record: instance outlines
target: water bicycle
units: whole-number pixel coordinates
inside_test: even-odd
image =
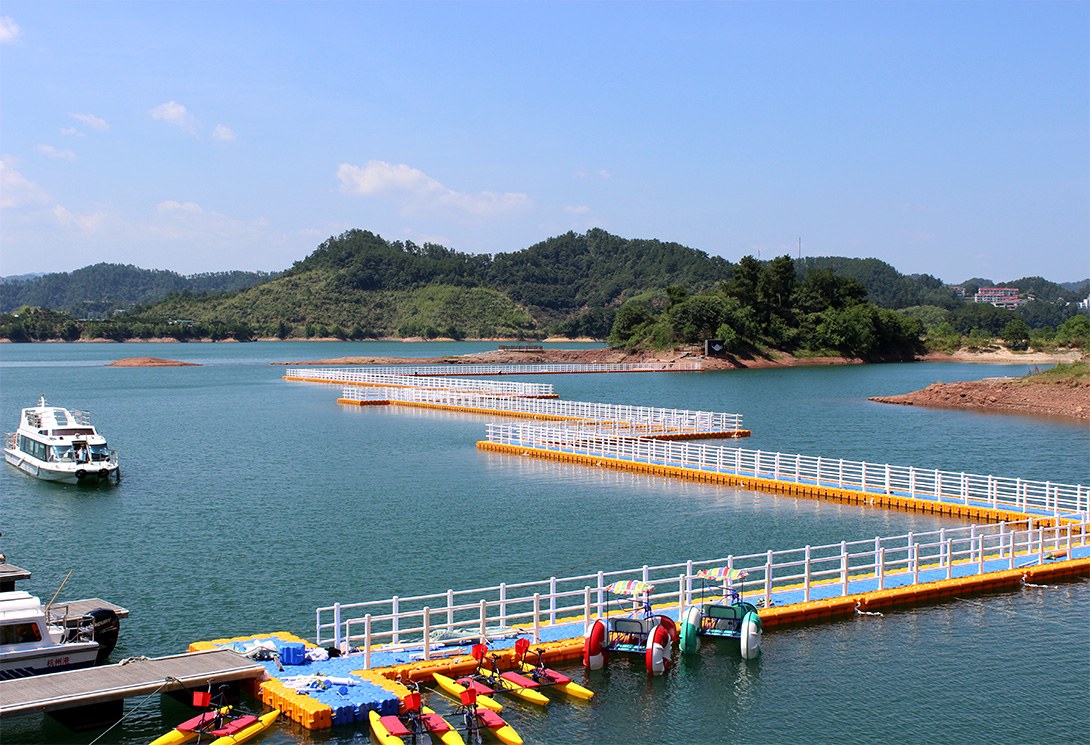
[[[494,693],[509,693],[527,702],[542,706],[548,706],[549,698],[540,692],[541,684],[514,671],[500,672],[497,654],[488,655],[488,645],[483,643],[474,645],[471,649],[471,654],[477,662],[477,670],[471,675],[455,681],[464,686],[472,684],[477,693],[490,696]]]
[[[530,640],[523,638],[516,640],[515,649],[520,662],[520,667],[523,672],[528,673],[530,679],[541,686],[548,686],[574,697],[586,700],[593,698],[594,692],[582,686],[571,681],[569,677],[544,666],[541,649],[534,650],[537,665],[528,662],[526,658],[530,645]]]
[[[762,637],[762,622],[755,606],[743,600],[739,591],[733,585],[746,576],[747,572],[727,567],[699,570],[697,575],[702,581],[701,597],[705,595],[704,582],[722,583],[722,600],[691,606],[683,613],[680,628],[680,648],[683,653],[691,654],[698,652],[700,636],[739,640],[741,656],[745,659],[753,659],[759,655]]]
[[[194,691],[193,696],[193,706],[200,708],[208,707],[208,711],[181,723],[173,729],[153,741],[150,745],[180,745],[195,739],[200,744],[223,745],[239,745],[259,735],[269,728],[280,714],[280,710],[274,710],[259,717],[249,715],[231,716],[232,707],[224,704],[226,694],[222,691],[214,698],[210,692]]]
[[[418,685],[412,682],[406,682],[410,692],[403,700],[404,713],[398,716],[380,716],[374,709],[368,713],[371,730],[381,745],[404,745],[408,743],[428,742],[433,735],[444,745],[465,745],[462,736],[441,716],[422,704]]]
[[[654,613],[650,601],[650,595],[654,588],[652,584],[634,580],[626,580],[613,583],[602,589],[617,596],[631,596],[633,605],[632,611],[626,614],[610,616],[607,604],[606,616],[595,619],[585,633],[583,660],[585,666],[593,670],[602,668],[608,660],[610,651],[644,655],[646,668],[651,675],[661,675],[671,667],[670,648],[678,634],[676,624],[667,616]]]
[[[462,715],[466,734],[466,740],[472,745],[479,745],[482,740],[482,732],[487,731],[506,745],[522,745],[523,741],[516,731],[501,717],[494,710],[478,707],[479,698],[474,688],[464,688],[459,697],[460,705],[454,713]]]

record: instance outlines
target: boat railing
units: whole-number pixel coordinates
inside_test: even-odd
[[[18,437],[18,433],[6,433],[5,438],[5,447],[9,449],[17,449]]]
[[[285,378],[363,386],[396,387],[409,387],[438,390],[453,390],[486,394],[524,396],[555,396],[552,384],[529,383],[514,381],[486,380],[474,380],[455,377],[429,376],[413,374],[388,374],[372,372],[366,368],[353,369],[303,368],[288,368]]]
[[[955,472],[730,447],[693,442],[672,442],[632,437],[610,438],[577,433],[565,428],[538,424],[492,423],[486,427],[489,442],[554,452],[576,454],[697,471],[752,477],[764,480],[833,487],[868,493],[905,496],[925,500],[1052,515],[1087,516],[1090,512],[1090,486]]]
[[[88,411],[80,410],[75,410],[69,409],[68,411],[71,417],[75,422],[76,424],[84,426],[91,426],[91,416]]]
[[[477,640],[527,636],[538,644],[543,626],[570,624],[572,638],[583,634],[595,617],[625,612],[628,599],[612,597],[607,588],[615,580],[634,579],[655,585],[650,598],[657,612],[681,615],[685,608],[722,596],[724,586],[699,578],[700,569],[727,566],[740,574],[729,586],[759,607],[846,597],[855,593],[974,575],[1041,563],[1090,544],[1090,520],[1049,521],[1027,516],[1026,520],[963,527],[775,551],[580,575],[480,588],[318,608],[316,612],[316,640],[319,645],[332,644],[344,649],[362,648],[368,668],[372,651],[410,651],[426,660]]]

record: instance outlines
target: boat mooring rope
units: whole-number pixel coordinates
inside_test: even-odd
[[[181,684],[181,681],[172,676],[167,676],[157,689],[153,691],[144,699],[92,741],[89,745],[94,745],[115,727],[120,724],[132,714],[136,712],[140,707],[154,696],[158,694],[172,681]],[[129,661],[141,658],[129,658]],[[120,665],[125,663],[124,660]]]

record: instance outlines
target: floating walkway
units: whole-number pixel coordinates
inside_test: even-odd
[[[327,382],[350,382],[348,375],[361,370],[380,375],[403,376],[487,376],[510,375],[565,374],[640,372],[694,372],[704,370],[700,360],[680,360],[671,362],[652,362],[601,364],[596,363],[578,364],[515,364],[469,365],[459,364],[418,366],[412,365],[374,366],[369,365],[351,368],[289,368],[285,378],[292,379],[301,370],[308,372],[319,370],[345,378]]]
[[[579,432],[605,437],[650,437],[664,439],[729,438],[749,436],[750,431],[742,429],[742,415],[722,413],[568,401],[564,400],[488,395],[457,391],[401,387],[389,388],[346,386],[338,403],[361,405],[400,405],[486,415],[561,422],[568,426],[576,426]]]
[[[368,370],[308,369],[289,368],[283,378],[286,380],[360,386],[373,386],[389,388],[411,388],[423,390],[443,390],[486,395],[498,395],[543,398],[557,398],[552,385],[505,381],[482,381],[419,376],[414,373],[388,374],[372,372]]]
[[[488,424],[487,440],[477,443],[480,449],[603,467],[788,494],[984,520],[995,522],[1031,515],[1080,520],[1090,518],[1090,486],[961,473],[692,443],[672,443],[640,438],[594,436],[557,427],[525,424]]]
[[[648,433],[633,434],[637,426],[666,432],[741,429],[741,419],[730,415],[527,399],[513,390],[486,389],[484,381],[468,381],[465,387],[442,385],[436,378],[395,376],[398,382],[385,384],[358,371],[320,371],[295,369],[285,379],[346,383],[341,403],[415,405],[539,421],[533,423],[489,424],[480,450],[810,497],[972,519],[982,524],[935,531],[622,570],[375,601],[331,605],[316,610],[316,649],[327,646],[343,653],[338,667],[399,697],[405,695],[394,680],[430,680],[434,673],[459,676],[475,669],[469,646],[486,639],[505,666],[513,665],[515,639],[528,638],[548,662],[580,658],[584,634],[596,617],[628,608],[611,608],[605,588],[617,580],[638,580],[656,585],[650,599],[658,612],[679,620],[687,608],[713,599],[722,589],[703,585],[697,574],[702,569],[725,566],[745,574],[734,586],[759,609],[764,627],[813,622],[888,608],[1090,574],[1090,487],[682,442]],[[347,688],[325,704],[308,696],[306,706],[287,700],[272,681],[262,686],[262,698],[309,728],[365,719],[365,710],[389,704],[345,702]],[[238,644],[237,640],[219,640],[205,645]],[[527,366],[504,366],[505,373]]]

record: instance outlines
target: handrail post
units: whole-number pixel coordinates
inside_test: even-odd
[[[591,588],[587,585],[584,590],[584,635],[589,633],[591,622]]]
[[[879,590],[885,590],[885,546],[879,548],[877,553],[878,577]]]
[[[340,602],[334,604],[333,611],[334,609],[334,646],[340,649],[341,635],[341,615]]]
[[[392,608],[392,625],[391,644],[398,644],[399,634],[399,596],[393,596],[391,604]]]
[[[841,568],[842,595],[848,596],[848,560],[846,542],[842,540],[840,548]]]
[[[486,601],[485,599],[481,599],[479,604],[480,612],[480,635],[482,644],[487,643],[487,628],[486,624],[487,620]]]
[[[952,545],[952,539],[946,539],[945,543],[946,565],[947,572],[946,577],[948,579],[952,579],[953,575],[952,566],[953,568]]]
[[[804,575],[804,602],[810,602],[811,564],[811,546],[807,545],[805,548]]]
[[[452,589],[448,589],[447,594],[447,628],[451,631],[454,627],[454,592]]]
[[[533,643],[536,645],[540,643],[540,628],[541,624],[540,613],[540,592],[535,592],[533,596]]]
[[[430,609],[428,606],[424,606],[422,610],[423,616],[423,653],[425,662],[430,660]]]
[[[550,624],[555,624],[556,620],[556,589],[557,581],[555,576],[550,578]]]
[[[372,630],[371,614],[365,614],[364,621],[364,669],[370,669],[371,665]],[[350,642],[346,639],[346,644],[350,647]]]
[[[764,607],[769,608],[771,605],[772,579],[772,552],[768,551],[767,560],[765,568]]]
[[[601,615],[604,598],[604,571],[597,571],[597,598],[598,614]]]
[[[679,625],[686,609],[685,600],[685,584],[686,576],[684,573],[679,576],[678,611]]]
[[[499,588],[499,626],[506,626],[506,583],[501,582]]]

